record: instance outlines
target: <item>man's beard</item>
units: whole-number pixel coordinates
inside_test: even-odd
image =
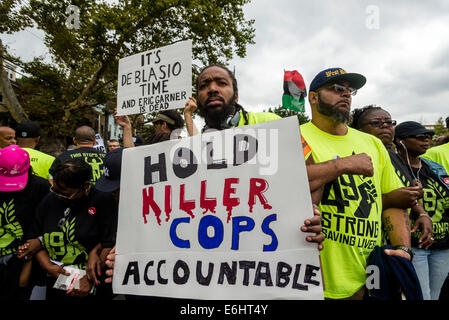
[[[338,108],[334,105],[328,104],[324,102],[321,100],[319,94],[318,96],[318,102],[317,111],[321,114],[331,118],[334,122],[341,123],[348,123],[350,119],[350,111],[348,110],[343,110]]]
[[[224,121],[234,112],[235,108],[235,101],[236,95],[234,93],[229,102],[223,104],[221,109],[217,110],[216,108],[209,108],[205,106],[198,102],[199,112],[200,116],[205,119],[205,123],[209,125],[214,124],[220,125]]]

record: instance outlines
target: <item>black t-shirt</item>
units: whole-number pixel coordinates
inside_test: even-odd
[[[35,215],[36,209],[41,200],[48,194],[50,185],[46,179],[30,174],[26,186],[23,190],[14,192],[0,192],[0,256],[8,255],[17,251],[17,247],[30,237],[30,233]]]
[[[426,211],[432,219],[433,223],[434,242],[429,249],[449,249],[449,192],[446,185],[444,185],[427,165],[423,160],[421,169],[411,167],[413,174],[407,164],[403,162],[399,155],[390,152],[390,157],[398,175],[406,186],[411,186],[413,179],[418,178],[423,187],[424,194],[420,201]],[[412,246],[417,247],[419,238],[423,235],[420,230],[411,234]],[[410,218],[413,223],[419,216],[412,210]]]
[[[54,176],[54,172],[56,165],[63,162],[68,159],[72,159],[82,157],[92,168],[92,176],[91,183],[95,183],[99,179],[103,172],[103,164],[104,158],[106,154],[94,148],[88,147],[82,147],[76,149],[65,151],[58,156],[54,161],[49,171],[52,176]]]
[[[50,259],[64,263],[64,265],[75,265],[81,269],[85,269],[89,253],[97,244],[101,243],[104,248],[112,248],[115,243],[117,223],[117,215],[118,209],[115,201],[111,193],[105,193],[97,190],[92,186],[90,193],[75,203],[70,204],[51,193],[46,196],[38,207],[35,222],[33,228],[34,237],[43,236],[44,240],[44,245],[49,255]]]

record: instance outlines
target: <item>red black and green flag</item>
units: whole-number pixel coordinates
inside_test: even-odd
[[[305,83],[301,74],[298,71],[295,70],[291,71],[284,71],[284,92],[282,98],[282,104],[283,108],[284,108],[299,112],[306,112],[304,107],[305,103],[305,98],[307,95],[306,90]]]

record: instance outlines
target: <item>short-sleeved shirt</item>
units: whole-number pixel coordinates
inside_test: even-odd
[[[449,141],[448,143],[428,149],[426,153],[421,156],[424,158],[438,163],[442,165],[449,174]]]
[[[115,243],[115,238],[117,222],[117,206],[112,194],[100,192],[92,186],[89,195],[78,201],[70,204],[51,193],[46,196],[37,208],[36,218],[33,227],[33,237],[43,236],[44,245],[49,255],[50,259],[64,263],[64,265],[75,265],[81,269],[85,269],[89,253],[97,244],[101,243],[104,248],[112,248]]]
[[[419,199],[424,209],[432,219],[433,227],[433,234],[434,242],[428,249],[449,249],[449,189],[432,171],[423,160],[421,169],[408,166],[404,163],[399,155],[389,152],[397,174],[406,186],[411,186],[414,179],[416,178],[421,182],[423,189],[423,197]],[[411,241],[412,247],[418,247],[419,243],[419,239],[423,233],[419,230],[411,234]],[[410,219],[412,224],[417,220],[418,216],[414,211],[411,211]]]
[[[33,175],[29,175],[26,187],[23,190],[14,192],[0,192],[0,256],[8,255],[16,252],[18,245],[22,244],[25,240],[29,239],[32,226],[35,216],[35,210],[40,202],[49,192],[50,185],[48,181],[40,177]]]
[[[72,159],[81,157],[91,166],[92,170],[92,176],[91,183],[95,183],[101,176],[103,172],[104,164],[103,164],[106,154],[94,148],[88,147],[82,147],[75,149],[66,151],[60,154],[55,160],[50,170],[50,175],[53,176],[56,165],[65,161],[68,159]]]
[[[248,125],[253,124],[261,123],[273,120],[281,119],[281,117],[276,114],[269,112],[247,112],[248,120]],[[311,151],[311,149],[307,142],[306,142],[302,136],[301,135],[301,140],[303,152],[306,159],[308,157]],[[245,120],[243,115],[241,111],[240,114],[240,119],[238,125],[238,126],[242,126],[245,125]]]
[[[323,195],[319,207],[322,217],[322,231],[325,235],[324,248],[321,252],[322,263],[325,287],[324,296],[328,298],[339,299],[351,296],[366,284],[366,261],[374,247],[382,244],[381,216],[382,212],[382,194],[388,193],[403,186],[401,182],[397,176],[391,163],[387,150],[379,139],[371,135],[349,128],[347,134],[343,136],[332,135],[317,128],[311,121],[301,126],[301,134],[307,142],[316,163],[323,162],[356,154],[365,153],[371,157],[374,169],[374,177],[367,177],[360,175],[344,174],[324,186]]]
[[[30,163],[33,169],[33,172],[37,175],[45,179],[49,179],[49,171],[52,165],[55,158],[55,157],[52,156],[37,150],[30,148],[22,148],[25,150],[29,153],[30,157]]]

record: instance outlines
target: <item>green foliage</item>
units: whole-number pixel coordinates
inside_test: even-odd
[[[267,112],[270,112],[274,113],[283,118],[291,116],[296,115],[300,124],[301,125],[310,121],[310,119],[307,114],[306,114],[302,112],[298,112],[283,108],[282,106],[278,106],[273,109],[270,107]]]
[[[2,0],[0,3],[0,33],[6,33],[10,34],[14,32],[18,31],[26,27],[30,27],[32,25],[30,20],[26,17],[19,14],[20,3],[16,0]]]
[[[51,57],[51,63],[46,63],[42,57],[36,57],[32,62],[23,62],[11,56],[30,76],[21,80],[23,87],[19,94],[22,105],[32,120],[38,121],[48,134],[56,136],[70,136],[78,125],[87,124],[96,118],[93,110],[95,106],[108,104],[113,109],[116,99],[118,60],[129,55],[189,39],[193,40],[194,73],[198,71],[200,65],[212,63],[227,63],[235,54],[243,58],[246,54],[246,45],[254,43],[254,35],[253,20],[245,20],[242,8],[252,0],[126,0],[113,3],[109,1],[79,0],[51,0],[43,1],[33,0],[17,2],[9,0],[2,2],[0,14],[8,19],[0,20],[0,30],[14,32],[28,27],[32,25],[45,32],[44,40]],[[69,5],[76,5],[80,10],[79,19],[80,25],[78,29],[69,29],[66,25],[67,18],[66,10]]]
[[[437,120],[437,124],[434,127],[435,134],[436,136],[440,136],[449,134],[449,129],[445,127],[445,123],[442,117],[441,117]]]

